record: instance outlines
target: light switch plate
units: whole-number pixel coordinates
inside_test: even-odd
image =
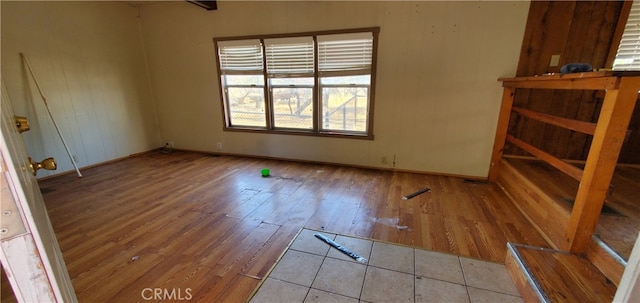
[[[553,67],[558,66],[560,58],[560,55],[558,54],[554,55],[552,55],[551,58],[549,66]]]

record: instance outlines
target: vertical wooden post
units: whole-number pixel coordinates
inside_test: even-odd
[[[587,159],[583,175],[578,190],[567,228],[564,245],[560,248],[575,253],[581,253],[585,252],[597,224],[616,165],[617,161],[633,111],[640,88],[640,77],[622,77],[618,89],[607,90]]]
[[[503,95],[502,100],[495,137],[488,178],[489,182],[495,182],[497,179],[502,156],[502,154],[506,138],[514,98],[515,88],[505,87],[503,91]]]

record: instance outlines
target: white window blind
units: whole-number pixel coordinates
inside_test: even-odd
[[[333,73],[355,71],[361,72],[364,71],[370,71],[372,62],[373,42],[373,37],[371,32],[328,35],[320,35],[317,37],[318,47],[318,71],[321,73]]]
[[[634,1],[627,21],[613,65],[613,70],[633,70],[637,71],[640,70],[640,1]]]
[[[223,74],[238,74],[254,72],[263,70],[263,56],[261,42],[257,39],[252,40],[246,40],[224,41],[218,42],[218,53],[220,65],[220,69]]]
[[[265,39],[265,50],[267,61],[267,72],[270,77],[277,76],[283,76],[295,74],[313,75],[314,65],[314,50],[313,37],[297,37],[283,38]]]

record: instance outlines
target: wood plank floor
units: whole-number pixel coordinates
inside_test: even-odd
[[[189,289],[194,301],[213,302],[242,302],[257,285],[299,230],[303,227],[391,242],[498,262],[504,262],[507,241],[546,247],[546,243],[497,186],[448,177],[293,162],[222,156],[176,151],[170,154],[154,152],[81,171],[84,177],[80,179],[71,174],[40,181],[47,208],[78,297],[81,302],[131,302],[144,301],[140,293],[146,288]],[[401,200],[402,196],[415,192],[428,186],[431,191],[409,200]],[[265,179],[259,175],[262,167],[271,168],[271,176]]]
[[[518,246],[513,247],[521,258],[521,262],[531,271],[529,273],[549,302],[611,302],[616,292],[616,286],[609,280],[586,258],[561,252]],[[520,289],[520,293],[529,293],[525,298],[525,302],[535,297],[528,291]],[[515,265],[508,259],[508,267]],[[519,282],[520,286],[531,287],[531,285],[523,285]],[[521,271],[517,269],[515,271],[522,275]]]
[[[0,269],[0,302],[5,303],[12,303],[17,302],[12,290],[4,269]]]

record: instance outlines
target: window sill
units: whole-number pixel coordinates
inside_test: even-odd
[[[343,138],[347,139],[370,140],[374,140],[374,136],[372,134],[341,132],[331,132],[329,131],[319,132],[300,130],[267,130],[263,128],[237,127],[224,127],[222,131],[236,132],[259,133],[267,134],[290,135],[295,135],[317,137]]]

